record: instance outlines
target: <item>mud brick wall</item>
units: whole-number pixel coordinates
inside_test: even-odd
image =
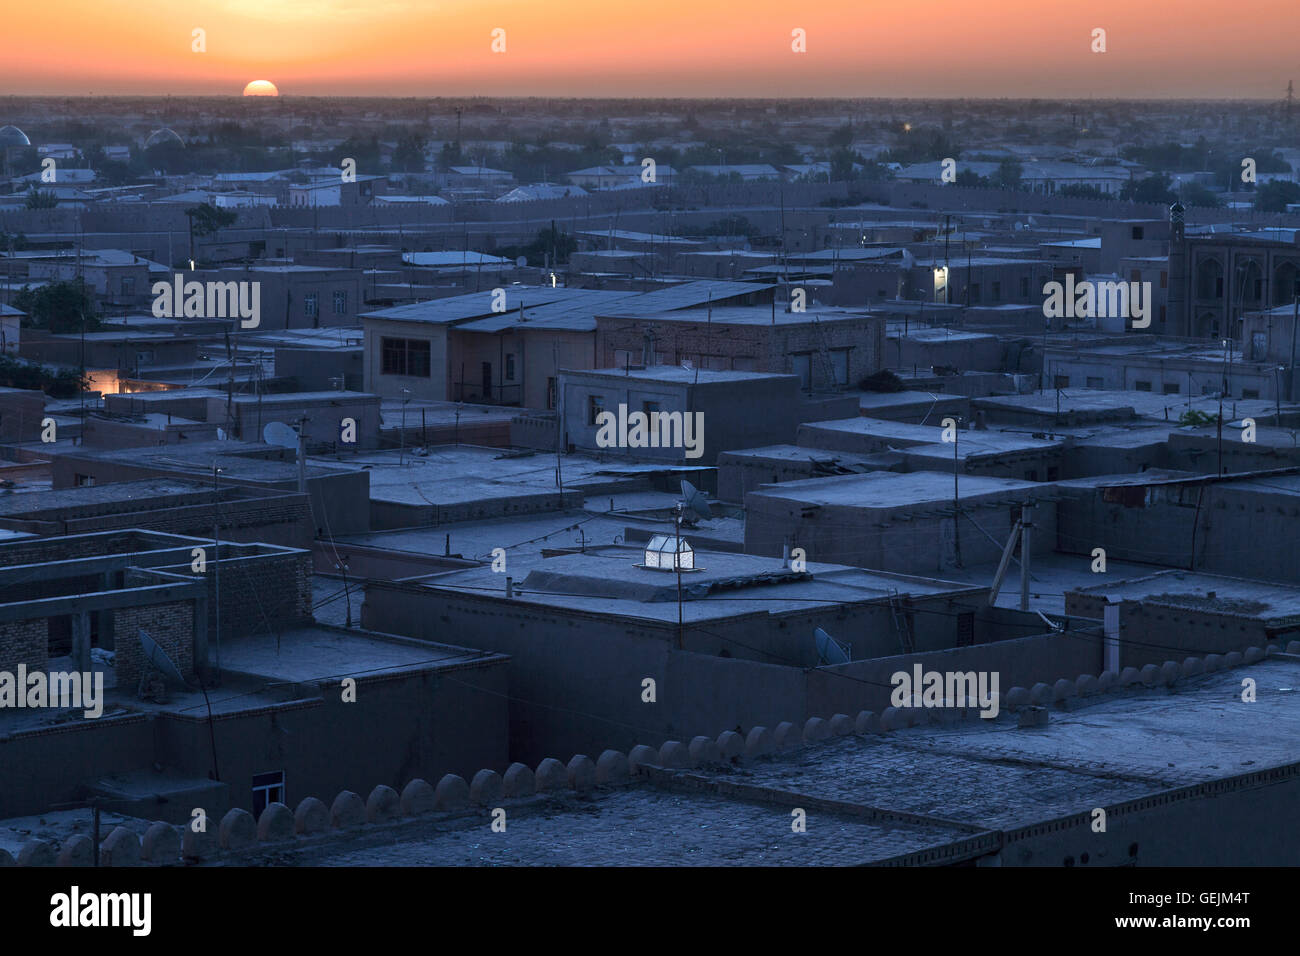
[[[26,663],[28,670],[46,670],[48,662],[48,624],[44,618],[31,620],[0,622],[0,671],[15,672],[19,663]]]
[[[133,691],[146,666],[142,645],[138,637],[139,630],[144,630],[170,658],[188,681],[194,675],[194,661],[193,604],[187,600],[154,605],[118,609],[114,613],[114,631],[116,638],[115,665],[118,687]]]

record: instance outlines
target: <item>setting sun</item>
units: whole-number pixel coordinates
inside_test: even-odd
[[[279,91],[275,84],[267,80],[255,80],[248,83],[243,90],[243,96],[279,96]]]

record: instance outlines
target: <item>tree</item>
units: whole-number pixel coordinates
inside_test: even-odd
[[[1023,172],[1023,166],[1018,160],[1007,158],[1000,161],[998,168],[991,177],[991,184],[998,188],[1009,189],[1019,189]]]
[[[1158,174],[1139,180],[1128,180],[1121,189],[1119,199],[1139,203],[1168,204],[1174,202],[1177,197],[1171,188],[1172,178],[1168,175]]]
[[[1287,204],[1300,203],[1300,184],[1283,180],[1275,180],[1259,185],[1256,191],[1255,207],[1257,211],[1274,212],[1285,212]]]
[[[425,142],[423,138],[416,133],[410,133],[400,138],[393,152],[391,166],[392,170],[398,172],[423,172],[425,165],[424,152]]]
[[[1219,198],[1214,192],[1199,183],[1190,182],[1183,185],[1181,192],[1181,200],[1185,205],[1205,207],[1217,207],[1221,205]]]
[[[34,289],[25,286],[14,298],[14,307],[28,314],[27,322],[31,327],[44,329],[53,333],[71,333],[81,331],[84,315],[85,331],[94,331],[100,327],[93,301],[83,282],[79,280],[56,282]]]
[[[1057,195],[1070,198],[1099,199],[1111,198],[1098,187],[1085,184],[1067,184],[1057,189]]]
[[[217,233],[220,229],[234,224],[237,217],[233,211],[220,208],[208,203],[204,203],[197,206],[186,209],[185,213],[190,219],[192,233],[200,237]]]
[[[0,355],[0,386],[24,389],[38,389],[55,398],[72,398],[89,385],[77,369],[65,368],[54,371],[41,365]]]
[[[190,258],[194,260],[194,236],[215,235],[220,229],[232,225],[236,220],[236,214],[232,211],[219,208],[209,203],[205,203],[184,210],[189,222],[189,234]]]
[[[53,192],[33,188],[28,191],[25,202],[25,207],[32,210],[41,209],[52,209],[58,205],[59,199]]]
[[[834,150],[830,157],[830,169],[829,178],[831,182],[845,182],[853,180],[855,176],[854,164],[857,158],[856,154],[846,146]]]
[[[829,134],[827,144],[834,149],[838,149],[847,148],[851,146],[853,139],[853,131],[852,127],[848,122],[841,126]]]

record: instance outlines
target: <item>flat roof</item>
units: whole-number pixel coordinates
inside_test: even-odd
[[[760,380],[797,379],[795,375],[749,371],[693,369],[686,369],[676,364],[641,368],[579,369],[560,369],[562,374],[577,380],[592,378],[599,380],[644,380],[692,385]]]
[[[509,452],[503,449],[449,444],[428,447],[424,455],[416,455],[409,447],[404,455],[399,449],[377,450],[339,460],[350,469],[362,468],[370,475],[370,499],[415,506],[440,505],[491,498],[559,493],[555,478],[556,458],[553,452]],[[688,478],[701,467],[663,463],[601,462],[594,458],[576,454],[561,456],[561,471],[565,492],[583,491],[586,487],[608,485],[623,479],[634,479],[659,474],[678,473]]]
[[[265,634],[237,636],[221,640],[222,669],[300,683],[397,673],[447,669],[488,660],[505,661],[506,655],[443,644],[413,641],[378,633],[317,626],[277,631],[277,640],[268,640]]]
[[[1104,596],[1112,601],[1129,600],[1188,608],[1213,613],[1226,613],[1267,621],[1283,618],[1300,618],[1300,588],[1270,582],[1199,572],[1176,570],[1163,570],[1152,574],[1078,588],[1077,592]]]
[[[1069,709],[1052,708],[1046,726],[1021,729],[1012,714],[940,725],[927,724],[877,735],[835,737],[792,753],[777,753],[746,763],[741,781],[734,767],[679,770],[655,784],[642,782],[587,798],[558,795],[541,811],[512,815],[510,841],[476,839],[478,819],[450,820],[436,828],[413,824],[399,833],[294,847],[294,862],[306,865],[844,865],[878,863],[933,863],[936,850],[956,861],[995,852],[1027,854],[1030,843],[1019,844],[1019,829],[1061,820],[1081,829],[1091,807],[1113,809],[1184,787],[1224,780],[1228,789],[1253,787],[1257,780],[1232,777],[1300,763],[1300,661],[1272,656],[1255,664],[1181,679],[1174,689],[1133,687],[1071,701]],[[810,798],[828,802],[806,834],[790,834],[789,809]],[[1247,675],[1262,689],[1255,704],[1232,706]],[[1016,855],[1015,861],[1059,866],[1061,858],[1035,841],[1038,858]],[[1097,858],[1095,865],[1119,865],[1143,860],[1140,837],[1136,860]],[[728,790],[737,781],[746,785],[743,795]]]
[[[746,496],[786,499],[808,504],[857,508],[865,510],[892,510],[927,504],[952,505],[953,475],[940,472],[920,471],[906,474],[885,472],[817,478],[763,486]],[[995,477],[962,475],[959,488],[961,500],[1004,497],[1008,499],[1045,498],[1050,494],[1053,485]]]
[[[983,590],[980,586],[811,562],[804,573],[783,569],[780,558],[695,549],[695,571],[682,574],[683,601],[681,611],[684,621],[693,623],[755,613],[773,614],[862,601],[888,600],[892,593],[927,595]],[[584,553],[557,555],[532,565],[527,576],[514,582],[514,602],[675,623],[678,618],[676,574],[643,566],[645,548],[613,545],[590,548]],[[505,598],[505,577],[486,566],[438,573],[422,578],[419,583],[431,589],[447,589]],[[683,531],[682,537],[689,543],[692,534]]]
[[[1119,390],[1102,390],[1071,388],[1060,390],[1060,410],[1062,414],[1077,411],[1094,411],[1118,413],[1131,408],[1134,417],[1176,421],[1189,408],[1217,415],[1219,401],[1217,396],[1166,395],[1154,392]],[[999,395],[972,399],[973,407],[1037,413],[1046,417],[1057,413],[1057,397],[1055,389],[1020,395]],[[1234,406],[1238,417],[1247,416],[1269,419],[1276,413],[1275,402],[1264,400],[1235,399],[1225,403],[1225,411]],[[1283,404],[1283,410],[1296,411],[1300,406]]]
[[[814,322],[826,322],[859,321],[872,315],[867,309],[814,308],[803,312],[789,312],[779,303],[774,310],[771,304],[749,306],[723,306],[655,311],[601,312],[600,317],[619,320],[659,321],[704,324],[752,326],[787,325],[805,325]],[[636,299],[619,304],[637,306]]]

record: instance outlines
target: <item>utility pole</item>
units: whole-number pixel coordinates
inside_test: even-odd
[[[214,460],[213,467],[214,490],[213,543],[213,589],[212,594],[214,617],[214,632],[215,668],[218,684],[220,681],[221,611],[220,572],[219,550],[220,546],[219,525],[219,492],[218,481],[221,470]]]
[[[958,568],[963,567],[960,544],[960,526],[959,477],[958,439],[961,421],[960,419],[954,419],[954,469],[953,473],[954,481],[954,541],[955,563]]]
[[[310,418],[304,415],[298,420],[298,446],[297,453],[298,475],[298,491],[306,494],[306,425]]]
[[[1020,610],[1029,611],[1029,589],[1031,550],[1032,506],[1023,506],[1021,513],[1021,587]]]
[[[406,425],[406,417],[407,405],[409,401],[409,388],[402,388],[401,392],[403,396],[402,401],[402,414],[400,436],[399,467],[404,464],[405,435]]]
[[[675,541],[674,561],[677,583],[678,623],[677,641],[679,650],[684,648],[683,626],[683,611],[681,581],[680,553],[680,528],[682,517],[682,503],[678,502],[674,521]]]

